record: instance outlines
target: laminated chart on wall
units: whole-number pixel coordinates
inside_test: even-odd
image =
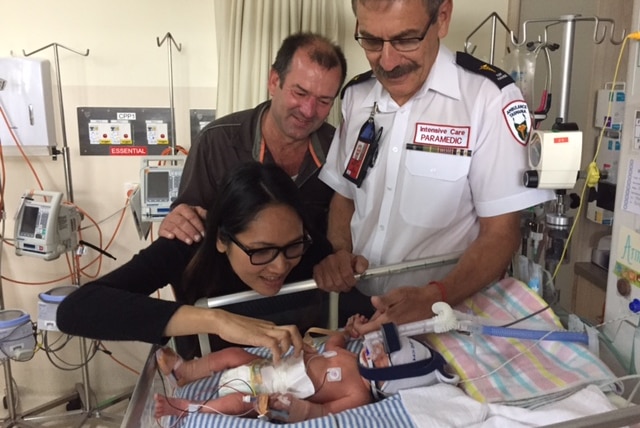
[[[625,176],[625,180],[623,192],[622,205],[623,210],[627,211],[633,214],[640,215],[640,159],[634,157],[630,157],[626,165]]]

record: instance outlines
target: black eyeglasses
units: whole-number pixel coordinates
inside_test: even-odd
[[[359,43],[362,48],[368,51],[378,52],[382,50],[385,42],[389,42],[394,49],[400,52],[408,52],[417,50],[427,34],[432,24],[436,22],[438,14],[436,12],[428,23],[422,35],[418,37],[414,37],[390,39],[384,39],[372,37],[358,36],[358,22],[356,22],[356,29],[354,35],[355,40]]]
[[[249,256],[251,264],[256,265],[262,265],[267,264],[276,259],[277,255],[281,253],[288,259],[294,259],[300,257],[305,253],[312,243],[312,239],[308,236],[299,241],[280,247],[273,246],[251,249],[246,247],[236,240],[233,236],[227,235],[229,239],[245,253]]]

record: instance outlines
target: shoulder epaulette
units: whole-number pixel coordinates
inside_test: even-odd
[[[482,75],[490,80],[494,83],[501,89],[514,82],[513,78],[508,74],[499,68],[493,65],[491,65],[480,60],[467,53],[461,52],[456,52],[456,63],[465,69],[478,74]]]
[[[373,76],[373,72],[374,71],[370,70],[369,71],[359,74],[353,77],[350,81],[345,84],[340,93],[340,98],[341,100],[344,96],[346,89],[351,86],[368,80],[369,79]]]

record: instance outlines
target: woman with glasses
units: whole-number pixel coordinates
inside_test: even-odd
[[[124,265],[99,279],[83,286],[63,300],[57,311],[57,324],[61,331],[69,334],[102,340],[134,340],[160,344],[175,336],[179,353],[186,359],[198,354],[195,335],[205,333],[219,336],[226,341],[254,346],[265,346],[271,349],[276,359],[292,345],[298,350],[303,345],[296,325],[277,327],[273,323],[248,317],[259,314],[262,309],[246,310],[250,303],[234,305],[233,311],[193,307],[198,298],[222,296],[251,289],[265,296],[274,296],[286,282],[291,282],[291,273],[296,265],[304,263],[310,268],[332,251],[326,239],[308,228],[296,186],[288,175],[277,166],[253,162],[242,165],[229,175],[206,219],[206,232],[203,241],[195,245],[188,245],[178,240],[159,238]],[[148,296],[168,284],[172,286],[176,302],[153,298]]]

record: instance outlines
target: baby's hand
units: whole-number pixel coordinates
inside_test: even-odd
[[[344,328],[345,334],[352,338],[358,338],[362,336],[359,332],[359,327],[364,324],[368,323],[368,318],[364,316],[359,314],[355,314],[349,318]]]
[[[310,403],[305,400],[299,399],[288,393],[284,394],[274,393],[269,396],[269,401],[270,415],[272,419],[278,420],[289,423],[303,421],[308,419]]]

